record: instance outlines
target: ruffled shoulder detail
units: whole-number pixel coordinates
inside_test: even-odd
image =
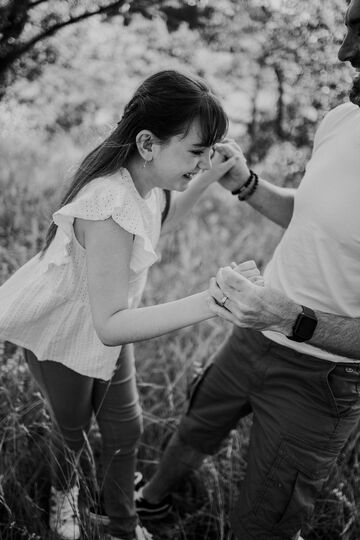
[[[74,200],[61,208],[53,214],[53,219],[58,228],[56,236],[45,255],[45,259],[49,255],[49,264],[66,264],[69,260],[73,238],[73,224],[75,217],[89,220],[104,220],[110,217],[121,227],[134,235],[134,247],[130,267],[134,272],[138,272],[152,265],[158,258],[150,237],[147,224],[153,217],[146,202],[137,191],[127,170],[123,169],[113,176],[95,179],[82,189]],[[154,194],[158,206],[158,197]],[[159,223],[160,221],[160,208],[159,210]]]

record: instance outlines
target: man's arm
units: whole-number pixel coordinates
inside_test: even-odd
[[[276,186],[261,178],[259,178],[258,186],[256,190],[246,202],[256,210],[269,219],[284,228],[287,228],[293,215],[295,189]],[[241,184],[238,180],[238,186]]]
[[[360,360],[360,319],[339,316],[314,310],[318,319],[318,323],[314,334],[309,343],[315,346],[335,354],[342,355],[351,358]]]
[[[247,203],[266,217],[286,229],[293,215],[295,189],[276,186],[259,177],[259,182],[256,190],[246,201]],[[250,175],[250,171],[240,147],[233,141],[229,141],[216,147],[217,151],[227,159],[233,156],[237,157],[236,163],[229,172],[218,181],[224,188],[230,191],[236,190],[245,184]]]
[[[287,336],[292,334],[293,325],[302,310],[301,306],[278,291],[274,289],[259,286],[251,282],[231,268],[221,268],[216,278],[211,281],[211,293],[218,303],[225,296],[229,297],[226,303],[226,309],[218,305],[211,306],[213,312],[238,326],[252,328],[256,330],[271,330],[282,333]],[[312,338],[307,343],[331,353],[355,359],[360,359],[360,319],[341,316],[315,310],[318,323]]]

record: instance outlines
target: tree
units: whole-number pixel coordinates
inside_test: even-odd
[[[209,12],[206,1],[202,0],[157,0],[149,2],[145,0],[69,0],[65,2],[61,0],[8,0],[0,9],[0,99],[4,94],[7,87],[13,81],[16,76],[25,76],[31,79],[36,77],[41,69],[41,64],[56,61],[56,52],[52,46],[49,38],[66,26],[73,25],[92,17],[99,16],[105,20],[116,16],[121,17],[123,23],[128,24],[134,14],[139,13],[148,19],[159,15],[166,18],[169,30],[176,29],[182,21],[186,21],[191,26],[201,25],[201,18]],[[35,71],[29,62],[34,59],[37,67]]]
[[[224,75],[225,79],[234,81],[234,86],[239,89],[239,96],[251,96],[251,113],[247,123],[249,143],[246,154],[255,159],[263,159],[271,145],[278,141],[291,141],[297,146],[309,145],[316,125],[325,111],[346,99],[349,83],[346,73],[347,68],[337,60],[337,49],[344,32],[343,18],[346,7],[344,0],[295,0],[218,0],[216,12],[202,33],[212,47],[232,53],[233,61]]]

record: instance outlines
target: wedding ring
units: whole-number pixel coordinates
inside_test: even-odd
[[[225,295],[225,297],[224,295],[220,302],[220,306],[225,307],[225,304],[228,299],[228,296]]]

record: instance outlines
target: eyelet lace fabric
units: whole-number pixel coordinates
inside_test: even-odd
[[[94,180],[84,187],[73,201],[54,213],[53,218],[58,227],[55,238],[42,258],[39,253],[25,264],[6,282],[0,287],[0,339],[7,340],[29,349],[41,360],[56,360],[81,374],[106,380],[111,378],[121,347],[106,347],[100,341],[93,326],[88,295],[85,250],[76,239],[73,227],[74,219],[103,220],[110,218],[134,236],[133,250],[130,262],[130,274],[128,299],[130,308],[138,305],[146,282],[148,269],[158,258],[156,248],[160,234],[161,212],[165,203],[164,192],[159,189],[153,189],[148,199],[142,199],[135,187],[128,171],[124,169],[112,176]]]

